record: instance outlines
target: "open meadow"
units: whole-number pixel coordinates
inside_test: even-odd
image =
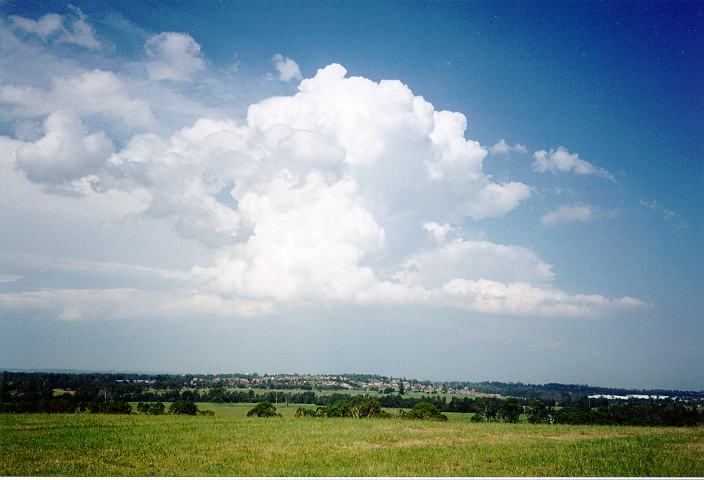
[[[216,411],[216,416],[68,414],[0,414],[0,475],[143,476],[157,475],[310,476],[328,475],[351,476],[503,476],[704,476],[704,428],[664,428],[472,423],[468,414],[451,414],[448,422],[416,421],[391,419],[293,418],[297,405],[279,406],[283,418],[247,418],[246,413],[252,405],[240,404],[201,404],[200,408]]]

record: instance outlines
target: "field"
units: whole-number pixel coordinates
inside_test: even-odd
[[[280,407],[283,418],[246,418],[250,404],[202,404],[200,408],[215,410],[215,417],[72,414],[0,414],[0,475],[141,476],[155,475],[309,476],[329,475],[348,476],[637,476],[704,476],[704,428],[661,428],[542,425],[489,423],[480,424],[470,423],[468,415],[454,414],[447,423],[392,420],[293,418],[296,406]]]

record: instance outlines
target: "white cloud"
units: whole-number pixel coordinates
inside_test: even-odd
[[[495,155],[506,155],[512,152],[515,152],[523,154],[528,154],[527,146],[517,143],[512,147],[502,138],[495,144],[491,147],[489,149],[490,154]]]
[[[652,210],[656,210],[658,207],[656,200],[646,201],[642,199],[639,200],[640,205],[644,206]]]
[[[688,224],[682,221],[676,220],[677,214],[673,211],[669,209],[663,207],[654,199],[648,201],[641,199],[639,201],[640,205],[660,214],[664,220],[674,221],[673,226],[679,229],[688,228]]]
[[[277,71],[279,80],[286,82],[293,80],[301,80],[302,78],[298,64],[293,60],[280,54],[277,54],[273,56],[272,60]]]
[[[600,215],[597,209],[591,205],[575,204],[573,205],[564,205],[541,216],[540,221],[543,225],[572,222],[584,222],[596,219]]]
[[[201,53],[201,47],[189,34],[170,32],[163,32],[148,39],[144,47],[148,58],[147,68],[150,78],[157,81],[161,80],[184,81],[189,79],[197,72],[203,69],[205,63]]]
[[[46,40],[53,34],[63,30],[63,16],[56,14],[46,14],[36,21],[31,19],[19,16],[9,16],[10,19],[16,27],[28,33],[39,36],[42,40]]]
[[[167,280],[187,282],[190,278],[188,272],[171,269],[149,267],[141,265],[116,262],[100,262],[81,259],[33,254],[1,254],[0,258],[1,262],[9,262],[18,267],[44,271],[52,270],[88,272],[111,275],[122,274],[137,276],[151,276]],[[2,278],[15,278],[6,282],[14,281],[22,277],[14,275],[0,275],[0,283],[3,283]]]
[[[577,153],[572,154],[564,146],[559,146],[556,150],[552,149],[548,152],[544,150],[535,151],[532,158],[534,158],[533,169],[538,172],[543,173],[547,172],[554,173],[563,173],[572,172],[578,175],[595,175],[603,177],[615,182],[615,178],[607,171],[579,158]]]
[[[69,6],[73,13],[71,16],[63,16],[56,14],[47,14],[36,20],[31,19],[19,16],[9,16],[15,27],[27,33],[35,35],[45,41],[53,40],[56,43],[67,43],[77,45],[90,50],[97,50],[102,48],[100,41],[96,38],[92,27],[87,21],[87,17],[77,7]],[[67,28],[65,22],[69,25]]]
[[[554,276],[552,266],[542,261],[534,252],[519,246],[497,244],[486,241],[474,241],[458,239],[428,251],[412,256],[402,264],[402,270],[394,275],[404,285],[431,288],[439,287],[446,282],[458,278],[472,280],[478,280],[488,278],[506,282],[514,282],[521,281],[543,283],[551,281]]]
[[[16,165],[24,171],[30,180],[40,183],[59,184],[69,182],[90,174],[103,164],[112,153],[113,149],[112,143],[102,131],[90,134],[86,134],[84,126],[76,116],[66,111],[58,111],[49,116],[44,123],[45,136],[35,142],[22,145],[16,151]]]
[[[443,243],[445,240],[448,234],[454,231],[454,228],[447,223],[441,225],[437,223],[433,222],[427,222],[423,224],[423,229],[428,232],[429,236],[439,243]]]
[[[244,221],[254,226],[252,235],[246,242],[228,251],[213,269],[195,268],[195,273],[211,279],[220,292],[236,292],[256,298],[272,298],[282,301],[309,299],[328,300],[351,300],[359,290],[365,290],[377,280],[372,270],[360,264],[365,256],[381,248],[384,243],[384,231],[356,197],[356,184],[347,179],[327,183],[319,173],[309,174],[301,183],[285,172],[255,192],[247,193],[240,202],[240,211]]]
[[[6,308],[45,309],[67,319],[146,315],[147,310],[162,314],[176,308],[224,315],[253,315],[280,311],[293,306],[335,303],[451,305],[473,311],[515,314],[569,314],[598,314],[626,305],[598,296],[569,295],[552,287],[553,269],[528,248],[462,239],[450,225],[508,214],[531,196],[532,188],[520,182],[495,183],[482,169],[488,151],[467,137],[467,118],[461,113],[438,110],[399,81],[348,77],[344,67],[334,64],[301,81],[296,95],[269,98],[250,106],[245,120],[206,117],[169,135],[159,135],[144,122],[149,131],[131,136],[116,153],[104,133],[89,133],[77,115],[102,115],[128,120],[129,108],[122,110],[119,101],[97,101],[100,82],[125,103],[133,100],[119,76],[101,70],[55,79],[51,90],[38,90],[22,85],[0,90],[2,101],[37,112],[44,102],[65,105],[73,91],[101,106],[72,100],[70,111],[49,112],[44,136],[34,142],[6,141],[16,163],[33,182],[61,184],[85,195],[73,204],[126,204],[124,215],[146,224],[168,224],[179,237],[197,240],[209,258],[195,263],[191,270],[175,271],[114,261],[63,262],[61,267],[73,272],[93,271],[102,275],[151,276],[173,281],[170,289],[146,292],[134,289],[58,289],[3,295],[0,301]],[[186,79],[204,65],[196,42],[182,34],[161,34],[147,41],[153,81]],[[515,304],[528,295],[536,298],[521,308]]]
[[[621,214],[621,209],[616,208],[609,211],[605,211],[592,205],[580,204],[563,205],[552,211],[546,213],[540,217],[541,224],[546,225],[573,222],[586,222],[606,218],[614,218]]]
[[[0,293],[0,310],[16,312],[49,314],[66,321],[142,318],[157,316],[172,318],[190,318],[194,315],[223,318],[271,314],[281,310],[272,299],[234,298],[211,293],[200,293],[183,290],[142,290],[127,288],[108,289],[48,289],[11,293]],[[572,295],[555,288],[538,287],[522,282],[506,283],[488,280],[476,280],[454,279],[435,289],[405,288],[383,281],[366,291],[358,290],[355,301],[361,304],[398,303],[451,307],[483,314],[525,316],[547,316],[567,318],[581,318],[598,316],[609,312],[638,310],[652,307],[652,305],[630,297],[611,299],[598,295]]]
[[[122,125],[145,128],[153,125],[154,120],[150,107],[145,101],[133,98],[125,82],[113,72],[101,70],[94,70],[67,77],[56,77],[52,79],[52,87],[48,90],[22,85],[0,85],[0,102],[12,105],[16,108],[15,115],[30,117],[47,115],[61,109],[70,110],[80,115],[99,115],[106,118],[117,119]]]
[[[404,85],[396,81],[375,82],[359,77],[346,78],[344,69],[337,64],[319,71],[313,79],[303,80],[298,95],[271,98],[249,107],[246,124],[225,120],[202,119],[165,140],[153,135],[136,135],[110,162],[115,172],[151,189],[154,195],[150,215],[172,217],[179,230],[212,245],[234,242],[240,233],[239,213],[212,198],[230,183],[237,187],[231,192],[232,201],[240,202],[247,192],[257,188],[285,169],[298,179],[317,171],[334,180],[348,177],[354,180],[363,202],[378,222],[419,226],[427,217],[444,221],[503,216],[531,194],[529,187],[517,182],[494,184],[482,171],[481,163],[486,153],[477,142],[465,139],[466,120],[463,115],[449,112],[434,112],[432,105],[417,97]],[[392,252],[403,239],[394,237],[391,241]]]
[[[130,288],[114,288],[112,289],[49,289],[12,293],[0,293],[0,309],[23,313],[38,312],[51,315],[65,321],[76,321],[104,319],[141,319],[156,316],[171,318],[188,318],[195,314],[207,317],[215,316],[221,318],[261,315],[273,312],[271,302],[239,299],[229,299],[214,295],[180,291],[141,290]]]
[[[530,197],[532,189],[523,183],[517,182],[510,182],[505,184],[489,183],[481,189],[467,205],[467,213],[473,219],[478,220],[489,217],[501,217],[518,206],[523,201]]]
[[[17,275],[11,274],[0,274],[0,284],[5,283],[11,283],[16,281],[22,278],[22,277]]]
[[[505,283],[488,280],[471,281],[463,279],[455,279],[443,285],[442,290],[452,299],[460,305],[473,311],[489,314],[504,314],[572,317],[588,317],[609,311],[647,308],[652,305],[630,297],[625,297],[611,300],[600,295],[570,295],[558,289],[537,287],[523,282]]]

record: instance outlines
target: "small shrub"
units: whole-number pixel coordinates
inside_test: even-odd
[[[480,423],[484,421],[485,419],[483,415],[479,413],[474,413],[470,420],[472,422],[476,423]]]
[[[151,405],[148,410],[148,413],[152,415],[160,415],[164,413],[165,409],[164,403],[158,402]]]

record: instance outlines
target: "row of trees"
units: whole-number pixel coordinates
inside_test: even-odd
[[[526,414],[529,422],[574,424],[680,426],[704,424],[704,414],[700,407],[674,402],[659,404],[650,401],[638,403],[614,404],[604,399],[579,398],[569,404],[527,399],[484,397],[453,397],[448,401],[442,396],[426,396],[422,398],[412,398],[399,395],[384,395],[377,398],[346,393],[318,394],[314,392],[246,391],[215,388],[205,391],[171,389],[158,391],[145,391],[139,386],[116,383],[107,388],[104,382],[112,376],[105,374],[76,376],[63,374],[52,375],[46,374],[18,374],[5,372],[0,377],[0,412],[15,413],[64,413],[83,412],[106,413],[131,413],[130,402],[138,402],[137,413],[157,415],[166,413],[165,401],[177,406],[170,413],[181,413],[181,406],[186,405],[184,414],[198,413],[196,402],[208,402],[249,403],[268,402],[272,404],[291,403],[315,405],[314,409],[307,409],[308,415],[325,416],[337,416],[360,415],[357,411],[363,405],[362,416],[381,416],[384,408],[411,410],[418,404],[432,404],[441,412],[474,413],[473,421],[517,422],[521,414]],[[53,385],[64,384],[67,378],[76,389],[57,396]],[[158,381],[171,386],[172,377],[165,376]]]
[[[694,408],[678,405],[603,405],[597,408],[579,407],[569,407],[561,408],[547,407],[537,402],[531,405],[528,421],[532,423],[550,423],[580,425],[584,424],[599,425],[667,426],[681,427],[698,425],[704,423],[704,413]]]
[[[296,412],[296,417],[326,417],[331,418],[335,417],[350,418],[389,418],[392,416],[383,410],[382,404],[377,400],[372,399],[367,396],[358,396],[351,400],[338,400],[331,404],[326,406],[319,406],[314,409],[307,409],[304,407],[299,407]]]
[[[365,396],[359,396],[351,400],[338,400],[328,406],[319,406],[313,410],[301,406],[296,410],[295,417],[303,417],[346,418],[355,418],[359,419],[370,418],[393,418],[393,415],[385,411],[379,401]],[[398,418],[413,420],[428,420],[447,421],[448,417],[441,413],[437,405],[433,403],[421,402],[415,404],[409,411],[400,411]],[[247,416],[268,417],[281,417],[276,411],[276,407],[268,401],[259,403],[248,412]]]
[[[62,398],[38,399],[21,399],[16,401],[6,402],[0,402],[0,413],[81,413],[85,412],[90,413],[108,413],[127,414],[131,413],[132,408],[129,403],[122,401],[102,401],[96,400],[88,402],[80,402],[72,398],[60,397]]]
[[[69,395],[63,397],[33,401],[5,402],[0,403],[0,413],[92,413],[115,414],[132,414],[132,406],[126,401],[104,401],[96,400],[89,402],[77,402]],[[138,414],[159,415],[166,413],[178,415],[194,415],[198,414],[211,416],[215,413],[210,410],[200,410],[194,402],[180,400],[170,404],[167,412],[164,404],[160,402],[153,403],[139,402],[136,409]]]

